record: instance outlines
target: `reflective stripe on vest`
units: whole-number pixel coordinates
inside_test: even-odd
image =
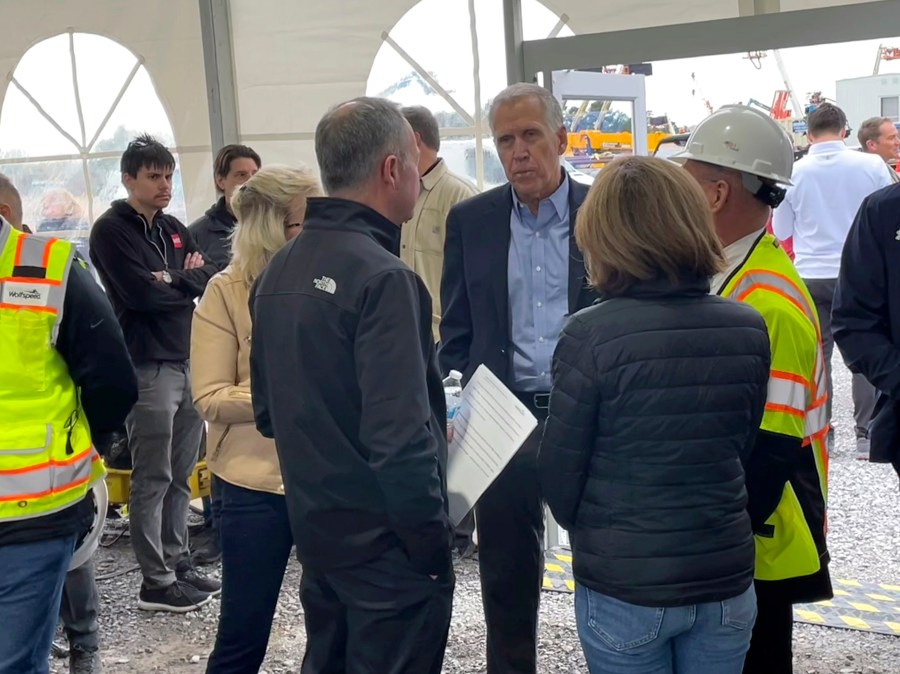
[[[83,499],[91,485],[105,474],[104,466],[92,445],[88,425],[80,406],[77,391],[66,364],[54,347],[63,313],[65,293],[75,250],[70,243],[17,232],[4,222],[0,222],[0,350],[5,354],[0,366],[0,522],[34,518],[63,510]]]
[[[754,306],[766,320],[771,342],[772,359],[763,429],[802,439],[802,451],[813,451],[819,485],[823,499],[827,499],[827,455],[823,438],[828,433],[826,374],[818,316],[814,305],[790,260],[771,235],[763,235],[758,241],[748,257],[721,294]],[[822,567],[810,526],[793,486],[788,481],[776,509],[765,523],[772,536],[754,535],[756,547],[755,577],[760,580],[775,581],[812,575]],[[814,353],[812,348],[811,339],[816,341]]]
[[[53,246],[59,240],[54,238],[45,239],[35,236],[20,235],[17,240],[12,273],[0,279],[3,289],[0,299],[0,309],[22,309],[53,314],[56,318],[51,335],[51,343],[55,345],[63,313],[65,290],[68,274],[68,265],[61,279],[47,278],[47,271]]]
[[[55,488],[46,486],[56,484],[55,491],[60,491],[80,486],[88,482],[92,473],[92,461],[100,457],[90,448],[65,461],[50,460],[40,465],[18,469],[0,470],[0,502],[28,500],[51,495]]]
[[[729,296],[744,302],[753,292],[772,292],[786,300],[803,312],[815,329],[819,342],[814,374],[814,386],[800,374],[773,370],[768,387],[767,410],[785,413],[803,419],[803,437],[808,439],[828,432],[828,420],[826,415],[827,389],[824,355],[821,345],[821,331],[816,310],[799,287],[786,276],[770,270],[754,269],[740,276]]]

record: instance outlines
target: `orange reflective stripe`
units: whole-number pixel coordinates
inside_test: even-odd
[[[788,372],[775,370],[770,370],[770,376],[779,379],[787,380],[801,384],[811,390],[813,389],[813,385],[808,379],[796,374]]]
[[[14,259],[14,266],[20,266],[21,261],[26,237],[20,235],[17,241],[15,254]]]
[[[790,301],[806,315],[815,327],[818,337],[821,342],[821,331],[819,323],[817,309],[809,304],[803,292],[788,276],[772,270],[767,269],[763,270],[754,270],[745,275],[733,291],[739,293],[738,299],[743,300],[753,289],[760,288],[772,290]],[[765,276],[775,277],[767,282]],[[744,291],[744,283],[751,283]],[[779,288],[779,282],[785,285]]]
[[[767,387],[767,403],[774,405],[778,405],[795,410],[801,413],[805,413],[807,405],[809,391],[805,384],[776,377],[773,374],[769,379]]]
[[[53,244],[59,239],[55,238],[49,238],[45,247],[43,255],[42,267],[46,269],[49,267],[49,262]]]
[[[10,282],[21,283],[25,283],[37,285],[42,285],[59,286],[63,283],[59,280],[51,279],[42,279],[10,276],[0,278],[0,283]]]
[[[799,301],[789,294],[774,286],[764,283],[757,282],[752,284],[737,297],[738,301],[744,301],[746,297],[756,290],[766,290],[777,294],[787,300],[799,309],[803,313],[808,316],[806,309]],[[821,335],[818,327],[818,323],[814,321],[816,328],[817,335],[821,340]]]
[[[54,487],[39,492],[27,494],[21,494],[6,496],[0,496],[0,502],[23,501],[30,501],[36,499],[66,492],[86,484],[91,480],[91,475],[88,476],[54,488]]]
[[[30,500],[36,495],[60,493],[79,485],[90,479],[94,461],[100,458],[90,447],[86,452],[82,452],[74,462],[69,460],[59,463],[49,461],[37,466],[16,470],[0,472],[0,502],[14,500]]]
[[[20,310],[24,309],[32,311],[49,313],[55,315],[58,313],[56,307],[44,306],[21,305],[9,303],[0,303],[0,309]]]
[[[773,403],[766,403],[765,410],[772,412],[777,412],[786,414],[800,418],[804,418],[806,413],[802,410],[784,405]]]
[[[806,415],[804,431],[804,435],[810,437],[816,437],[823,432],[827,434],[829,427],[827,412],[827,408],[824,404],[817,407],[807,410]]]
[[[16,469],[0,470],[0,476],[13,475],[19,475],[40,470],[46,469],[50,467],[65,467],[70,466],[89,457],[93,451],[93,447],[89,447],[88,449],[64,461],[53,460],[53,459],[37,464]]]

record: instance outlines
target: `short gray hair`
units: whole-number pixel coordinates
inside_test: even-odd
[[[544,112],[545,122],[554,132],[564,125],[563,111],[559,102],[549,90],[536,84],[526,83],[517,83],[507,87],[494,98],[491,104],[489,112],[489,121],[492,134],[494,130],[494,119],[496,110],[502,105],[514,102],[523,98],[534,97],[538,99]]]
[[[23,206],[21,196],[18,190],[9,178],[4,174],[0,173],[0,201],[6,201],[15,215],[20,221],[15,225],[20,225],[23,218]]]
[[[440,131],[438,123],[434,115],[427,107],[421,106],[408,106],[402,108],[401,112],[411,126],[414,132],[419,134],[425,146],[435,151],[440,151]]]
[[[315,147],[323,188],[330,194],[341,191],[359,188],[368,182],[386,157],[393,154],[405,160],[406,146],[409,136],[409,126],[396,104],[382,98],[359,97],[332,107],[322,118],[315,131]]]

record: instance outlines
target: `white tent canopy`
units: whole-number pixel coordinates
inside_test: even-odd
[[[250,143],[268,163],[314,162],[313,133],[320,115],[334,103],[366,93],[371,68],[385,37],[418,0],[302,0],[171,0],[152,2],[113,0],[0,0],[7,29],[0,45],[0,66],[7,74],[0,109],[11,89],[10,81],[25,52],[42,40],[72,31],[106,36],[130,50],[145,66],[169,120],[178,153],[188,219],[199,216],[215,198],[211,176],[213,151],[224,142]],[[553,68],[584,67],[587,56],[596,52],[597,66],[627,61],[645,45],[650,59],[711,53],[732,43],[741,45],[731,51],[745,50],[744,43],[774,35],[785,44],[765,44],[762,48],[824,42],[882,36],[885,12],[900,21],[900,1],[892,0],[877,2],[818,0],[649,0],[631,3],[602,0],[547,0],[543,3],[567,24],[577,37],[556,39],[560,50],[539,41],[516,52],[515,21],[507,21],[512,70],[530,78],[524,66],[542,70],[550,48],[558,55]],[[600,46],[623,44],[610,33],[757,16],[757,22],[710,24],[701,30],[668,30],[629,33],[627,41],[633,51],[624,60]],[[779,13],[812,10],[802,21],[810,30],[778,33]],[[518,0],[470,0],[474,3],[501,3],[508,19],[517,16]],[[850,21],[834,22],[834,11],[851,5]],[[446,1],[446,11],[466,11],[466,1]],[[440,32],[442,16],[434,15],[426,30]],[[585,35],[603,32],[606,36],[589,43]],[[103,76],[103,72],[79,73],[79,79]],[[811,21],[821,11],[827,26]],[[740,34],[721,34],[726,27]]]

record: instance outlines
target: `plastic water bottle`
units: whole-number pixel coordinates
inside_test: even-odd
[[[459,371],[451,370],[448,376],[443,381],[443,386],[445,395],[447,414],[447,432],[448,440],[452,442],[453,436],[453,428],[454,420],[460,408],[462,397],[462,375]]]

